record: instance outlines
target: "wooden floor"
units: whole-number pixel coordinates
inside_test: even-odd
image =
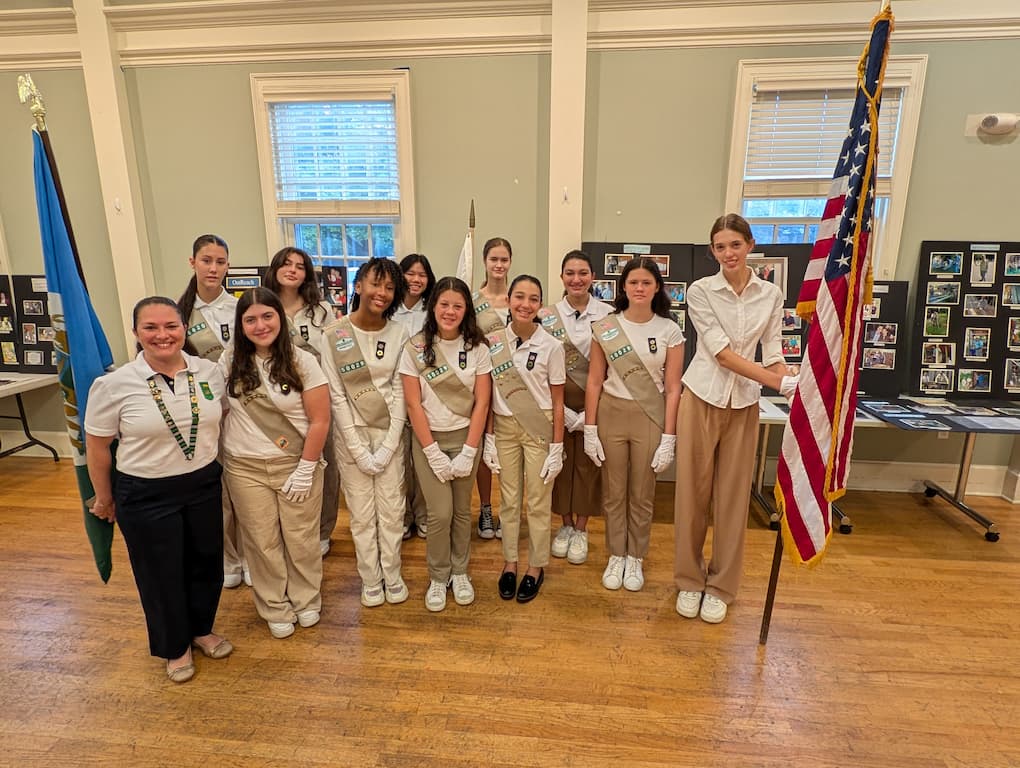
[[[758,647],[758,630],[775,535],[752,518],[743,588],[724,625],[678,618],[672,581],[672,527],[656,522],[642,593],[608,592],[599,583],[606,550],[600,535],[593,536],[590,561],[581,567],[554,560],[539,598],[529,605],[502,602],[497,595],[500,543],[473,541],[471,573],[479,596],[474,605],[430,615],[424,608],[424,541],[405,544],[404,573],[413,597],[402,606],[362,609],[346,518],[342,517],[325,569],[323,621],[284,640],[274,640],[256,615],[248,588],[224,592],[217,626],[238,648],[227,661],[197,658],[198,675],[180,687],[165,681],[160,662],[149,657],[140,607],[119,533],[112,582],[102,585],[87,553],[70,463],[9,457],[0,464],[0,766],[26,766],[564,766],[854,766],[888,768],[1020,766],[1020,520],[1014,507],[995,499],[972,499],[1000,525],[1002,540],[994,544],[942,502],[915,495],[851,493],[843,505],[856,524],[852,536],[835,535],[825,562],[810,573],[784,564],[769,645]],[[669,486],[662,487],[658,520],[668,520]]]

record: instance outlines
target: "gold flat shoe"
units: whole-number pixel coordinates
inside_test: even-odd
[[[169,680],[175,683],[184,683],[192,679],[195,673],[195,667],[193,663],[172,669],[169,666],[169,659],[167,662],[166,673]]]
[[[230,655],[234,650],[232,643],[225,638],[221,638],[219,642],[214,646],[208,649],[197,642],[193,642],[193,646],[203,653],[206,657],[214,659],[221,659]]]

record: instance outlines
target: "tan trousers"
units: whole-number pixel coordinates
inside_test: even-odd
[[[467,574],[472,529],[471,496],[481,451],[475,457],[474,469],[470,475],[443,483],[438,480],[432,471],[418,439],[412,433],[412,448],[415,471],[427,506],[427,521],[428,529],[426,547],[427,562],[430,578],[435,581],[446,583],[452,574]],[[449,432],[433,432],[433,436],[444,453],[452,459],[459,454],[467,439],[468,427]]]
[[[323,489],[319,529],[319,540],[328,540],[335,529],[338,515],[340,488],[339,468],[335,459],[334,436],[335,429],[331,419],[329,430],[322,454],[329,464],[323,471]]]
[[[686,389],[679,404],[676,463],[675,522],[675,585],[679,591],[706,591],[728,604],[735,598],[741,580],[744,544],[759,422],[758,404],[739,409],[713,407]],[[706,537],[710,504],[714,514],[714,530],[711,560],[706,567],[703,550]]]
[[[403,440],[387,466],[382,472],[374,476],[366,475],[359,469],[344,440],[338,437],[336,444],[342,487],[350,513],[350,529],[355,548],[358,571],[365,586],[373,587],[381,583],[394,587],[401,581],[401,550],[405,498],[404,482]],[[373,453],[380,447],[387,430],[359,427],[358,432],[363,441]]]
[[[601,514],[601,473],[599,468],[594,465],[583,451],[583,432],[564,434],[564,467],[554,484],[552,499],[553,513],[562,517],[595,516]]]
[[[428,525],[427,517],[428,511],[427,501],[417,476],[415,460],[412,456],[412,447],[413,431],[409,426],[405,432],[405,447],[404,456],[405,464],[406,506],[404,514],[404,526],[408,527],[413,523],[417,524],[424,523]],[[438,442],[438,433],[434,433]],[[432,474],[430,469],[428,474]]]
[[[514,417],[495,415],[495,440],[501,469],[500,474],[502,541],[505,562],[517,562],[521,522],[525,492],[527,496],[529,552],[527,566],[538,568],[548,565],[550,553],[550,539],[552,484],[545,484],[539,474],[548,455],[548,448],[539,443],[523,429]]]
[[[310,498],[300,503],[292,502],[279,490],[298,463],[298,458],[283,456],[272,460],[226,456],[224,479],[229,487],[251,575],[256,609],[264,620],[272,622],[294,622],[298,612],[321,609],[322,560],[319,551],[318,532],[323,480],[321,468],[315,471]]]
[[[651,468],[651,460],[661,440],[661,430],[645,413],[636,401],[613,397],[603,392],[599,402],[597,420],[599,437],[606,457],[601,468],[607,549],[610,556],[630,556],[643,559],[648,553],[653,516],[656,475]]]
[[[223,568],[224,574],[242,574],[242,563],[244,556],[242,540],[229,490],[226,481],[222,486],[223,534]],[[225,463],[225,459],[221,456],[221,463]]]

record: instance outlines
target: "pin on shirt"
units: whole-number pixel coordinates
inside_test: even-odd
[[[288,383],[284,382],[280,384],[280,389],[281,393],[285,395],[289,394],[291,390],[291,386]]]
[[[309,331],[307,325],[300,325],[300,334],[303,340],[307,342],[309,339]]]
[[[230,340],[230,329],[229,324],[225,323],[220,325],[221,335],[222,338],[225,342]]]
[[[458,359],[458,363],[461,370],[466,370],[467,366],[467,352],[463,349],[459,351]]]
[[[648,337],[647,340],[649,352],[653,354],[657,352],[657,342],[656,338],[652,337]]]
[[[375,353],[376,358],[381,360],[385,357],[386,341],[377,341]]]
[[[538,354],[537,352],[530,352],[526,364],[526,369],[530,371],[534,369]]]

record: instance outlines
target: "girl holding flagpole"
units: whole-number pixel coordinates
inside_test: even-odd
[[[442,277],[429,301],[424,329],[412,337],[405,348],[400,367],[411,428],[414,464],[427,505],[429,519],[426,550],[430,582],[425,598],[426,609],[435,612],[445,609],[448,587],[452,586],[455,602],[463,606],[474,601],[474,590],[467,572],[471,533],[471,491],[480,457],[478,453],[489,413],[492,367],[485,338],[477,326],[468,285],[456,277]]]
[[[540,312],[543,328],[564,345],[567,377],[564,390],[565,410],[564,469],[556,479],[552,496],[553,513],[560,516],[562,523],[552,542],[551,551],[553,556],[567,559],[572,564],[585,563],[588,553],[587,519],[601,510],[601,492],[600,471],[585,454],[583,448],[583,434],[585,399],[591,342],[591,324],[613,312],[611,306],[594,298],[591,293],[594,270],[590,257],[580,250],[567,252],[561,263],[561,276],[565,293],[560,301]]]
[[[229,268],[229,250],[226,241],[214,234],[204,234],[194,241],[189,263],[194,273],[178,303],[187,325],[187,348],[202,358],[216,362],[231,341],[231,333],[234,323],[237,299],[225,290],[223,284]],[[224,544],[223,559],[224,587],[237,588],[243,581],[250,585],[250,577],[244,560],[241,540],[229,494],[224,486],[223,494]]]
[[[688,314],[699,336],[695,355],[683,378],[684,390],[680,403],[675,504],[675,583],[678,590],[676,609],[681,616],[716,623],[723,621],[738,589],[742,570],[745,532],[759,422],[758,401],[762,384],[791,397],[798,381],[785,362],[781,347],[784,296],[778,287],[757,277],[746,261],[755,244],[748,222],[739,215],[729,214],[716,219],[710,231],[710,248],[720,267],[716,274],[693,282],[687,290]],[[710,506],[714,513],[712,559],[706,564],[703,552]],[[753,361],[760,343],[762,363]]]
[[[321,337],[324,327],[334,319],[332,307],[324,301],[312,261],[308,253],[298,247],[286,246],[274,255],[264,280],[265,287],[277,294],[281,301],[292,341],[297,348],[320,360]],[[322,557],[329,553],[330,539],[336,525],[339,503],[339,472],[334,460],[323,469],[323,487],[319,529],[319,547]],[[333,455],[333,431],[330,426],[322,454],[330,459]]]
[[[585,404],[584,451],[597,467],[601,465],[607,545],[609,559],[601,580],[606,589],[637,591],[644,586],[643,563],[648,551],[653,514],[656,474],[666,470],[674,458],[684,337],[669,315],[670,301],[657,265],[651,258],[635,257],[628,261],[618,281],[615,313],[593,323],[590,365]]]
[[[506,238],[494,237],[486,241],[483,246],[483,266],[485,270],[485,279],[479,289],[472,297],[479,328],[487,337],[505,327],[509,321],[508,296],[508,276],[512,259],[512,246]],[[478,468],[477,483],[480,499],[480,511],[477,529],[481,539],[502,538],[502,524],[498,519],[494,522],[491,503],[492,473],[484,463]]]
[[[514,279],[509,288],[510,325],[488,337],[494,386],[492,416],[486,436],[483,459],[493,473],[501,475],[504,568],[498,583],[500,597],[524,603],[536,597],[544,581],[544,568],[549,560],[552,485],[563,467],[565,356],[563,345],[542,329],[538,314],[542,306],[542,285],[536,277],[521,275]],[[529,551],[527,571],[518,585],[518,541],[525,494],[527,498]]]
[[[350,314],[326,328],[322,338],[322,363],[331,386],[333,415],[338,434],[336,449],[344,493],[350,512],[350,524],[362,586],[361,601],[365,607],[404,602],[409,594],[401,573],[401,546],[404,506],[404,465],[402,453],[406,408],[398,365],[408,335],[404,327],[391,320],[405,293],[404,278],[396,261],[384,258],[371,258],[360,267],[356,276]]]

